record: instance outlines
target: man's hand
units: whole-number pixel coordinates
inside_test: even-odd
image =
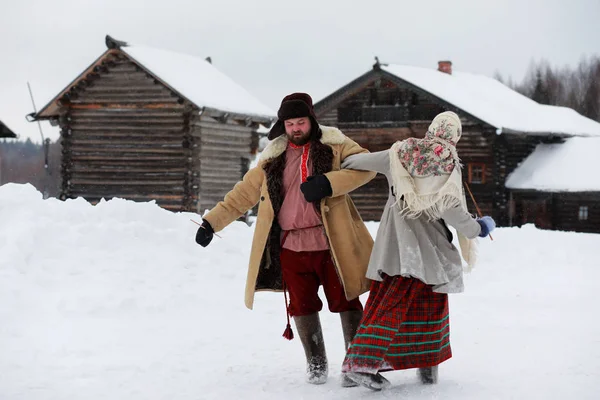
[[[307,202],[313,202],[320,201],[323,197],[331,196],[332,192],[332,188],[329,181],[325,175],[307,176],[307,181],[301,184],[300,188]]]
[[[197,243],[203,247],[206,247],[212,240],[214,235],[214,231],[212,227],[208,221],[203,220],[202,224],[199,228],[196,235],[195,239]]]

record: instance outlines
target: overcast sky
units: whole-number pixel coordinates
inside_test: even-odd
[[[40,139],[36,124],[25,122],[24,115],[32,111],[26,83],[31,82],[38,108],[45,104],[106,49],[103,38],[107,34],[124,41],[205,57],[212,56],[213,64],[269,106],[276,110],[282,97],[293,91],[307,91],[317,101],[370,69],[376,54],[382,62],[437,68],[437,60],[450,59],[455,70],[492,75],[497,71],[518,81],[523,78],[532,60],[546,59],[554,66],[576,65],[583,56],[600,55],[600,0],[472,0],[434,1],[372,0],[353,3],[349,0],[290,1],[278,0],[162,0],[52,0],[0,0],[0,118],[23,138]],[[45,134],[54,140],[58,135],[44,123]]]

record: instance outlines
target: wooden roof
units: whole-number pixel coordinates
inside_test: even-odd
[[[10,129],[1,121],[0,122],[0,138],[15,138],[18,136]]]
[[[107,35],[106,40],[107,50],[92,63],[37,113],[29,114],[29,120],[48,119],[58,116],[61,105],[60,99],[74,89],[90,76],[102,72],[115,56],[125,56],[144,71],[179,96],[203,111],[216,113],[227,114],[233,118],[250,120],[259,123],[271,123],[275,118],[276,113],[257,99],[236,83],[213,66],[209,60],[188,55],[140,46],[131,46],[124,42],[116,40]]]

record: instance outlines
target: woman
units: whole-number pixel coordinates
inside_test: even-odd
[[[460,118],[454,112],[444,112],[435,117],[423,139],[412,138],[397,142],[387,151],[349,156],[343,163],[342,168],[375,171],[387,176],[390,189],[388,201],[383,213],[366,276],[373,281],[361,324],[347,352],[342,369],[350,379],[374,390],[383,389],[391,384],[378,372],[418,367],[422,383],[435,383],[437,379],[437,365],[451,357],[449,335],[448,293],[463,292],[463,270],[461,256],[452,243],[452,234],[446,224],[456,227],[462,254],[469,267],[473,266],[476,256],[475,237],[485,237],[496,225],[490,217],[475,219],[468,213],[463,189],[460,162],[456,150],[456,145],[461,135]]]

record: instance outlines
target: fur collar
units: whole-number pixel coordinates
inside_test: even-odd
[[[273,159],[279,156],[287,149],[288,141],[287,136],[283,134],[270,142],[263,151],[260,157],[260,161],[265,161]],[[319,125],[322,132],[321,143],[328,145],[335,145],[342,144],[347,137],[338,129],[334,127]]]

